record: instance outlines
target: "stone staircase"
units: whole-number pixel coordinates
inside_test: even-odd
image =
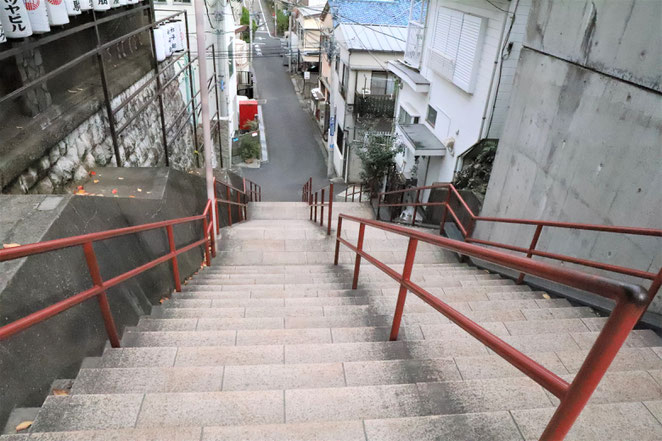
[[[249,221],[223,230],[219,253],[212,267],[201,270],[177,293],[123,334],[122,349],[107,348],[101,357],[87,359],[67,394],[48,396],[27,433],[0,437],[2,441],[124,440],[325,441],[531,441],[539,438],[558,400],[413,295],[408,296],[399,341],[387,341],[399,285],[364,260],[357,290],[351,290],[354,255],[341,248],[340,266],[332,266],[335,241],[309,220],[305,203],[260,203],[249,206]],[[411,279],[567,380],[573,378],[606,319],[587,309],[458,262],[455,256],[431,245],[420,243]],[[662,339],[650,330],[635,330],[566,440],[584,441],[662,441]],[[408,239],[367,227],[364,248],[385,263],[401,271]],[[334,211],[372,218],[371,210],[362,204],[335,203]],[[345,223],[343,236],[356,241],[358,225]]]

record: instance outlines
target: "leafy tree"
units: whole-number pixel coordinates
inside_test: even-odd
[[[248,25],[250,20],[250,12],[246,7],[242,7],[242,11],[240,19],[240,25]],[[242,40],[248,43],[250,42],[250,37],[248,31],[243,31],[241,35]],[[256,21],[252,19],[252,29],[254,33],[257,30],[258,26]]]
[[[279,11],[278,9],[277,20],[277,32],[284,35],[288,28],[289,22],[289,15],[285,14],[285,13],[281,8]]]
[[[376,197],[379,191],[384,178],[395,164],[395,156],[403,151],[402,148],[395,148],[390,136],[372,136],[368,138],[368,142],[357,150],[357,154],[362,161],[363,165],[363,169],[361,173],[361,178],[366,186],[370,189],[371,197]]]

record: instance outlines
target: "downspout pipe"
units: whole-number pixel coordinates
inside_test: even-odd
[[[503,61],[501,58],[503,47],[503,40],[508,22],[509,12],[504,12],[505,16],[502,27],[499,41],[500,45],[497,51],[494,62],[486,101],[481,121],[481,124],[479,132],[479,137],[477,142],[489,135],[487,134],[483,134],[484,128],[487,118],[487,116],[490,106],[497,98],[496,93],[493,98],[491,97],[495,82],[495,77],[499,64]],[[515,11],[520,0],[516,0],[513,11]],[[512,19],[516,18],[513,15]]]

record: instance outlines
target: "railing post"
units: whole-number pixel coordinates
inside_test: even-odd
[[[214,178],[213,182],[214,196],[214,200],[213,202],[216,214],[217,226],[217,233],[220,233],[220,212],[218,198],[216,182],[216,178]]]
[[[177,256],[173,255],[171,261],[174,281],[175,285],[175,289],[177,292],[181,292],[181,282],[179,270],[178,265]],[[173,229],[172,225],[168,225],[166,228],[167,233],[170,252],[173,253],[176,251],[176,245],[175,245]]]
[[[355,262],[354,272],[352,286],[353,290],[357,289],[358,283],[358,279],[360,270],[361,256],[359,253],[362,249],[363,245],[365,229],[365,224],[360,222],[359,233],[357,243],[357,252]]]
[[[451,189],[449,185],[448,187],[448,191],[445,204],[443,207],[444,209],[441,220],[440,225],[440,235],[443,235],[444,231],[445,224],[449,207],[451,196]]]
[[[230,189],[226,184],[226,199],[226,203],[228,214],[228,220],[229,226],[232,226],[232,216],[231,209],[232,211],[232,206],[229,202],[231,201],[231,193]]]
[[[318,196],[318,192],[316,192],[314,196],[314,221],[316,224],[317,220],[317,210]]]
[[[327,235],[331,235],[332,214],[333,201],[334,195],[334,184],[330,182],[329,193],[329,207],[328,212],[327,231]]]
[[[120,348],[120,340],[105,291],[104,291],[96,296],[98,301],[107,334],[112,347],[115,348]],[[103,286],[103,281],[101,277],[97,259],[94,251],[92,242],[87,242],[83,244],[83,248],[88,268],[92,281],[95,286]]]
[[[325,189],[322,189],[321,192],[321,197],[320,216],[320,226],[323,226],[324,216],[324,209],[325,193]]]
[[[313,197],[312,192],[309,188],[308,201],[308,202],[310,209],[310,219],[312,222],[313,218]]]
[[[238,221],[240,222],[244,220],[245,214],[243,211],[244,209],[245,208],[240,205],[241,203],[241,195],[237,190],[236,201],[239,205],[237,205],[238,209]]]
[[[539,441],[554,441],[563,440],[591,396],[627,338],[645,310],[647,305],[637,305],[630,302],[621,300],[616,305],[607,321],[565,394],[542,435]]]
[[[246,194],[246,181],[245,177],[242,178],[243,190],[244,194]]]
[[[360,192],[359,193],[359,202],[362,202],[363,185],[363,184],[362,182],[359,187]]]
[[[203,219],[203,236],[205,240],[204,244],[204,248],[205,260],[208,267],[210,267],[211,266],[210,247],[209,235],[207,229],[208,231],[208,220],[206,214]]]
[[[339,254],[340,242],[339,240],[341,237],[342,217],[338,217],[337,231],[336,238],[336,242],[334,258],[334,265],[338,266],[339,260]]]
[[[541,223],[540,225],[537,225],[535,232],[526,255],[527,259],[532,257],[532,252],[535,248],[540,237],[543,226]],[[521,285],[524,279],[525,275],[524,273],[520,273],[516,283]]]
[[[357,185],[353,184],[352,189],[352,202],[356,201],[355,200],[355,192],[356,186]]]
[[[345,190],[344,202],[347,202],[349,187],[348,185]]]
[[[410,225],[414,226],[415,224],[417,211],[418,207],[419,206],[415,205],[419,203],[420,192],[420,189],[419,188],[416,192],[416,196],[412,220],[412,224]]]
[[[401,283],[396,305],[390,337],[390,341],[394,341],[397,340],[398,336],[406,298],[407,289],[404,283]],[[402,282],[407,282],[410,280],[414,262],[418,240],[413,238],[410,238],[407,251],[406,258],[403,269],[402,278]]]

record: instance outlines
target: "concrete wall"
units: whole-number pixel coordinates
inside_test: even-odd
[[[486,216],[512,217],[660,228],[662,216],[662,125],[659,60],[660,34],[641,31],[659,28],[662,2],[639,0],[597,2],[537,0],[533,2],[525,43],[517,70],[514,90],[482,212]],[[662,265],[661,241],[656,239],[588,232],[578,233],[555,229],[544,229],[538,248],[602,262],[632,267],[657,273]],[[529,227],[479,225],[476,231],[476,237],[527,246],[533,232]],[[662,312],[662,300],[659,295],[651,310]],[[614,278],[625,278],[611,273]]]
[[[203,211],[206,200],[204,178],[166,168],[134,168],[121,171],[124,185],[139,184],[145,190],[135,198],[28,195],[0,195],[0,243],[30,243],[198,214]],[[84,357],[100,354],[106,342],[106,334],[97,303],[91,299],[5,340],[0,342],[0,427],[13,407],[33,407],[41,404],[52,381],[56,379],[74,378]],[[81,248],[75,247],[16,260],[0,263],[0,326],[13,321],[90,287],[91,283]],[[174,283],[169,263],[164,263],[109,290],[108,297],[120,334],[124,327],[135,325],[141,315],[149,313],[152,305],[158,305],[160,299],[173,291]],[[103,279],[108,279],[163,255],[168,250],[167,237],[162,229],[98,242],[94,245]],[[181,278],[188,277],[199,269],[203,250],[197,248],[178,257]],[[175,226],[175,240],[178,248],[202,237],[202,223]],[[104,172],[114,173],[112,169],[102,169],[103,181],[113,179]]]

